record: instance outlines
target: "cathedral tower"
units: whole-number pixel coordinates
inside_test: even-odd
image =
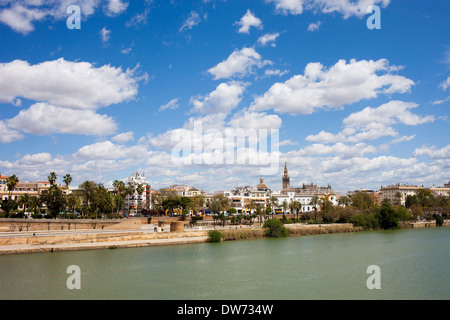
[[[287,163],[285,163],[284,174],[282,178],[282,190],[285,191],[289,190],[290,188],[290,178],[288,174],[287,165]]]

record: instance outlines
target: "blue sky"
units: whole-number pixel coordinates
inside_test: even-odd
[[[332,186],[342,192],[361,188],[374,189],[399,182],[422,185],[442,185],[450,180],[450,157],[448,109],[450,102],[450,29],[448,1],[340,0],[200,0],[196,1],[56,0],[0,0],[0,144],[1,150],[0,173],[15,174],[22,180],[42,180],[53,170],[61,177],[69,172],[73,177],[75,185],[89,179],[107,184],[116,179],[124,179],[137,170],[144,173],[154,189],[176,184],[186,184],[212,192],[244,185],[256,185],[262,175],[272,190],[281,189],[282,168],[287,161],[293,186],[309,183]],[[279,132],[279,145],[271,151],[279,171],[263,174],[269,154],[259,151],[248,155],[248,163],[174,162],[173,150],[180,144],[174,137],[191,137],[199,120],[204,128],[201,156],[212,156],[223,146],[226,129],[255,130],[260,140],[266,132]],[[68,29],[66,8],[73,3],[81,8],[81,29]],[[370,4],[380,7],[381,29],[369,29],[366,22],[374,11],[366,12]],[[265,162],[255,164],[251,159]]]

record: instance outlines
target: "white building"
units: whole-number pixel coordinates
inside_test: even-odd
[[[248,186],[236,188],[235,190],[229,191],[224,191],[224,196],[231,200],[231,207],[236,209],[238,214],[253,214],[258,206],[261,210],[265,211],[268,205],[270,197],[271,191],[264,182],[264,178],[260,178],[260,184],[256,188]]]
[[[140,212],[140,210],[147,208],[150,203],[149,194],[150,196],[150,187],[144,175],[137,172],[136,171],[135,175],[128,177],[128,184],[134,188],[134,194],[127,194],[125,201],[124,214],[136,214]],[[138,186],[143,186],[143,192],[141,193],[138,192]]]

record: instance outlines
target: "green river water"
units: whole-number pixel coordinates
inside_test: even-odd
[[[161,300],[271,300],[338,299],[401,299],[440,300],[450,298],[450,227],[431,228],[293,237],[282,239],[267,239],[159,247],[15,255],[0,256],[0,300],[64,299]],[[367,273],[367,268],[373,264],[380,268],[381,289],[369,290],[365,281],[372,275]],[[65,282],[72,275],[67,273],[67,268],[72,265],[79,266],[81,273],[79,290],[69,290]]]

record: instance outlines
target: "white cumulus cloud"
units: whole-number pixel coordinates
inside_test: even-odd
[[[268,61],[263,61],[261,55],[253,48],[248,48],[246,47],[238,51],[237,49],[225,60],[221,62],[215,66],[209,69],[208,72],[213,75],[215,80],[221,79],[230,78],[236,75],[242,77],[247,75],[253,71],[251,70],[255,67],[259,68],[272,62]]]
[[[240,26],[239,33],[244,33],[249,34],[250,32],[250,28],[253,27],[258,28],[262,28],[263,25],[261,20],[254,15],[250,10],[247,10],[246,14],[243,16],[239,22],[235,23]]]
[[[388,60],[369,61],[363,60],[359,61],[353,60],[348,62],[342,59],[329,69],[325,69],[321,63],[309,63],[306,67],[303,75],[296,75],[283,83],[275,83],[264,95],[256,97],[251,107],[254,110],[259,111],[273,109],[279,113],[302,114],[310,114],[321,108],[337,108],[366,99],[376,98],[379,94],[402,93],[408,92],[415,82],[402,76],[391,74],[399,68],[389,65]]]

